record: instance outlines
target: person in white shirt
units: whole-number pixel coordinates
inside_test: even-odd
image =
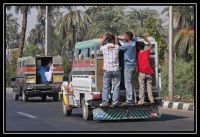
[[[53,68],[53,64],[50,62],[49,61],[48,68],[49,66],[49,71],[45,72],[45,74],[47,81],[48,82],[52,81]]]
[[[113,79],[113,85],[114,87],[112,99],[112,105],[115,106],[119,105],[119,96],[120,86],[121,74],[119,68],[119,46],[117,45],[115,45],[115,36],[113,35],[108,34],[104,36],[103,37],[100,47],[101,52],[102,50],[104,60],[103,71],[104,69],[103,80],[103,84],[102,99],[102,103],[100,104],[100,108],[101,107],[109,106],[109,92],[112,79]],[[105,41],[106,40],[107,40],[107,44],[106,45],[102,46]]]

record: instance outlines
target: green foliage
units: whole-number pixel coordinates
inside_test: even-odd
[[[11,65],[7,60],[6,63],[6,73],[5,77],[6,83],[6,87],[9,87],[11,84],[10,78],[17,76],[16,75],[16,67],[18,54],[18,50],[13,50],[11,54],[12,54]]]
[[[33,56],[39,54],[39,50],[38,46],[35,45],[31,43],[28,44],[30,45],[27,45],[24,49],[24,54],[23,52],[24,56]]]
[[[194,60],[193,60],[190,62],[189,63],[184,61],[183,59],[179,59],[174,61],[174,96],[180,95],[178,96],[186,97],[189,99],[193,99],[194,97],[195,88],[194,85]],[[161,76],[162,84],[162,96],[164,97],[168,96],[168,64],[163,64],[161,68],[162,68]]]
[[[62,60],[64,69],[64,75],[68,77],[70,73],[71,69],[70,70],[71,66],[70,68],[70,62],[68,57],[66,56],[62,56]]]
[[[166,36],[162,33],[164,32],[164,28],[160,27],[162,26],[159,27],[160,24],[157,19],[156,19],[152,17],[145,21],[145,25],[147,33],[151,36],[155,38],[158,44],[158,55],[161,62],[163,62],[165,56],[164,56],[167,49]]]

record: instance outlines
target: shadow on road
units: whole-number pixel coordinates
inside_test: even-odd
[[[27,102],[36,103],[38,103],[45,102],[43,103],[48,102],[48,103],[51,102],[61,102],[59,101],[55,101],[52,99],[46,99],[44,102],[42,99],[38,98],[29,98]],[[19,101],[24,101],[21,99],[19,99]]]

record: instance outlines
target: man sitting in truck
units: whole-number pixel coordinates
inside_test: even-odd
[[[46,84],[47,82],[47,80],[45,74],[45,70],[43,66],[37,66],[37,72],[39,73],[40,77],[41,83]]]
[[[45,75],[48,82],[51,82],[52,81],[53,67],[51,60],[48,65],[46,67]]]

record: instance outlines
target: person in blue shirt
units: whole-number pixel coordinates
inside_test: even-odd
[[[41,81],[44,85],[45,83],[46,85],[47,81],[45,74],[45,68],[42,66],[37,66],[37,71],[40,75]]]
[[[136,68],[136,40],[137,39],[133,38],[133,33],[129,31],[125,33],[123,38],[121,37],[116,37],[119,39],[117,40],[120,44],[121,45],[119,49],[124,51],[124,76],[126,92],[126,102],[125,102],[121,105],[132,105],[136,103],[135,89],[133,83],[133,75]]]

